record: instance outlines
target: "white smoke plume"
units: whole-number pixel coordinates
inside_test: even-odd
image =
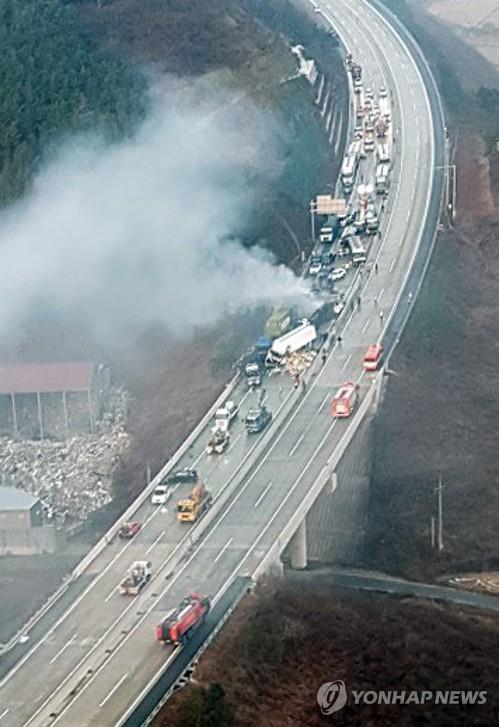
[[[248,251],[233,237],[243,221],[258,213],[258,182],[280,172],[279,147],[271,118],[236,98],[218,96],[210,102],[198,100],[195,92],[176,91],[153,103],[153,109],[133,139],[107,146],[101,139],[80,139],[65,145],[37,177],[29,195],[0,215],[0,265],[3,280],[0,333],[8,332],[35,308],[47,308],[64,318],[74,312],[98,335],[106,337],[161,322],[176,336],[187,336],[196,326],[213,323],[229,312],[267,302],[311,300],[304,282],[283,266],[275,266],[263,250]]]

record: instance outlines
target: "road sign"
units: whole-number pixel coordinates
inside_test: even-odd
[[[346,201],[343,199],[338,199],[334,198],[330,195],[318,195],[316,198],[315,213],[321,215],[330,215],[335,214],[339,216],[343,216],[346,215]]]

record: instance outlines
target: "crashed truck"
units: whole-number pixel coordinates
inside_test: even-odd
[[[317,339],[317,331],[314,325],[307,320],[303,320],[299,326],[282,336],[274,340],[266,358],[266,365],[270,368],[277,367],[283,364],[287,356],[310,346]]]

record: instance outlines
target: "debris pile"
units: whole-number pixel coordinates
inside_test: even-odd
[[[71,437],[65,440],[17,440],[0,436],[0,485],[20,488],[41,499],[47,520],[61,524],[84,520],[92,512],[111,502],[111,487],[113,473],[129,442],[129,436],[124,429],[128,401],[126,393],[117,389],[104,418],[97,424],[98,433]]]
[[[302,375],[312,364],[316,356],[316,351],[308,351],[306,352],[295,352],[287,357],[285,367],[287,373],[293,378],[298,375]]]

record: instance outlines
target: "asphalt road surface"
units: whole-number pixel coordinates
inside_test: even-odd
[[[189,486],[179,487],[166,509],[145,504],[136,516],[144,524],[141,533],[129,543],[113,542],[90,566],[88,585],[48,631],[0,682],[0,727],[120,725],[176,651],[154,642],[154,627],[192,589],[211,596],[216,603],[237,574],[251,575],[276,541],[346,432],[348,422],[332,419],[329,405],[336,386],[347,380],[358,381],[362,398],[373,378],[362,371],[362,356],[369,344],[381,338],[396,305],[405,305],[399,298],[416,253],[431,196],[434,160],[432,124],[428,103],[419,74],[400,40],[362,0],[332,0],[320,4],[364,68],[364,84],[376,89],[383,85],[392,91],[395,142],[391,190],[382,221],[382,235],[370,250],[370,268],[356,281],[361,287],[361,305],[346,313],[341,344],[331,349],[326,365],[310,381],[306,391],[293,389],[290,380],[277,376],[266,381],[267,402],[276,419],[273,439],[264,446],[265,435],[246,436],[240,420],[234,424],[230,449],[223,455],[205,456],[206,431],[179,465],[196,465],[215,497],[213,523],[202,537],[193,537],[191,528],[175,521],[175,501],[190,490]],[[151,559],[155,577],[138,598],[119,596],[116,588],[132,560]],[[375,165],[369,158],[362,168],[367,176]],[[243,416],[252,395],[247,395],[241,405]],[[231,492],[229,504],[222,508],[219,503]],[[241,401],[246,394],[240,389],[233,397]],[[193,543],[187,554],[183,551],[190,537]],[[294,402],[292,413],[285,415]]]

